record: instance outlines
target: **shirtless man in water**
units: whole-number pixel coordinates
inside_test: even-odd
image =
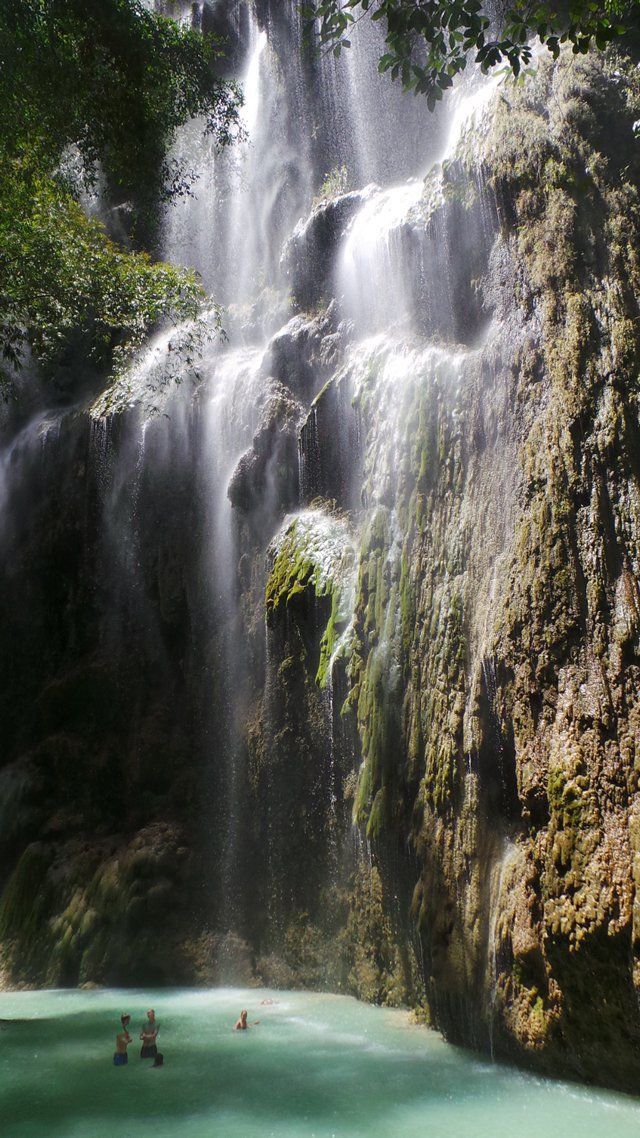
[[[246,1010],[242,1010],[239,1018],[235,1026],[234,1030],[247,1030],[249,1026],[257,1026],[261,1021],[255,1021],[250,1025],[248,1024],[247,1019],[248,1012]]]
[[[128,1063],[127,1046],[133,1040],[128,1030],[131,1017],[127,1014],[121,1015],[121,1024],[122,1030],[116,1035],[116,1050],[114,1054],[113,1061],[116,1066],[126,1065]]]

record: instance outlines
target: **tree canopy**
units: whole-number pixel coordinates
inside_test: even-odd
[[[194,315],[203,294],[193,273],[154,263],[144,253],[127,251],[110,239],[98,218],[88,216],[79,203],[81,192],[100,173],[112,201],[128,201],[132,220],[147,218],[157,201],[188,192],[192,172],[168,161],[167,154],[177,128],[191,117],[203,116],[206,130],[223,146],[238,132],[240,93],[233,84],[216,77],[217,42],[145,8],[138,0],[4,0],[0,6],[0,352],[5,363],[0,376],[6,383],[28,344],[38,360],[55,360],[78,333],[88,336],[95,359],[106,363],[115,349],[135,348],[153,325],[166,318],[175,320]],[[75,153],[81,177],[71,178],[67,156]]]
[[[379,61],[379,70],[399,79],[406,89],[426,95],[431,109],[471,60],[486,70],[502,63],[516,76],[532,61],[532,40],[538,39],[556,58],[563,43],[570,43],[575,53],[586,53],[593,44],[600,49],[629,32],[637,30],[640,20],[640,0],[509,0],[491,6],[481,0],[317,0],[302,4],[310,32],[337,56],[351,45],[350,36],[354,25],[363,18],[383,22],[386,48]]]

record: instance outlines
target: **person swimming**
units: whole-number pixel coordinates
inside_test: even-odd
[[[250,1025],[247,1021],[248,1012],[246,1010],[242,1010],[239,1018],[235,1026],[234,1030],[247,1030],[249,1026],[257,1026],[261,1021],[255,1021]]]
[[[122,1030],[116,1035],[116,1050],[113,1057],[113,1062],[115,1066],[127,1065],[128,1061],[127,1046],[133,1041],[128,1029],[131,1017],[127,1014],[121,1015],[121,1024]]]

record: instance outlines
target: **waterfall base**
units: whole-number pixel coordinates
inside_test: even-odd
[[[621,1138],[637,1134],[640,1105],[631,1098],[526,1076],[448,1046],[435,1032],[408,1023],[407,1013],[371,1007],[344,997],[245,989],[223,989],[205,992],[163,991],[40,992],[5,994],[0,999],[2,1046],[0,1061],[0,1097],[3,1117],[12,1138],[111,1138],[111,1134],[132,1135],[151,1121],[155,1138],[203,1138],[217,1132],[227,1138],[338,1138],[387,1138],[398,1133],[410,1138],[426,1133],[482,1138],[499,1134],[528,1138],[577,1131],[585,1138],[595,1138],[612,1129]],[[156,1008],[165,1067],[158,1071],[138,1058],[138,1025],[150,1004]],[[127,1067],[113,1067],[110,1050],[123,1011],[132,1012],[130,1059]],[[236,1034],[232,1028],[242,1006],[260,1026]]]

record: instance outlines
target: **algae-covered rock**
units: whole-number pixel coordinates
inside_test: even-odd
[[[638,574],[637,463],[634,450],[638,402],[638,338],[628,334],[637,308],[637,230],[640,157],[632,133],[638,106],[638,79],[632,67],[563,56],[556,66],[541,63],[534,81],[495,100],[490,128],[462,142],[446,166],[443,198],[424,205],[424,226],[459,212],[484,217],[485,230],[465,261],[494,319],[480,344],[450,360],[445,372],[404,349],[375,348],[359,383],[365,513],[359,556],[349,702],[356,710],[363,755],[354,808],[381,860],[392,834],[413,846],[418,870],[412,908],[429,966],[427,997],[436,1021],[452,1037],[577,1075],[630,1087],[640,1025],[633,985],[638,973],[634,868],[638,650],[634,581]],[[464,288],[452,314],[469,324]],[[589,1020],[594,1000],[604,1011],[595,1030]],[[612,120],[618,144],[614,147],[601,125]]]
[[[62,843],[32,843],[22,855],[3,894],[0,915],[4,963],[14,982],[29,983],[39,978],[51,987],[84,983],[121,984],[143,982],[152,974],[157,982],[167,982],[176,972],[189,975],[183,948],[181,923],[191,868],[189,850],[181,833],[163,823],[138,832],[130,839],[104,838],[97,842],[77,837]]]
[[[347,650],[345,638],[353,606],[355,549],[347,521],[338,513],[312,509],[301,512],[286,524],[272,546],[272,567],[267,581],[265,604],[268,623],[272,625],[287,611],[307,605],[313,613],[317,601],[324,601],[327,617],[320,645],[317,679],[321,687],[326,683],[338,652]]]

